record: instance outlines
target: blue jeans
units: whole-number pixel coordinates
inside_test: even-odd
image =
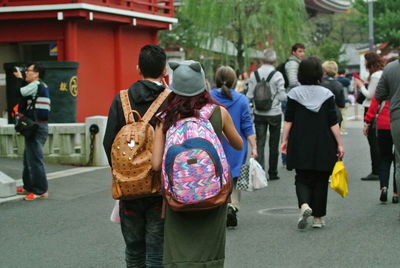
[[[46,141],[48,134],[48,124],[39,124],[39,128],[33,137],[25,138],[25,147],[23,161],[23,188],[27,191],[39,195],[43,194],[48,191],[48,186],[44,163],[43,158],[43,153],[42,148]]]
[[[120,208],[121,230],[126,244],[125,257],[127,268],[162,268],[164,232],[164,219],[161,218],[162,202],[161,196],[149,197],[132,200],[125,200],[120,202]]]

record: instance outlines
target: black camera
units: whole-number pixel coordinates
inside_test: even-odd
[[[18,70],[22,73],[20,74],[24,74],[26,70],[26,67],[24,66],[14,66],[15,71],[19,71]]]
[[[16,72],[19,70],[21,72],[23,80],[24,78],[25,80],[26,75],[25,70],[26,72],[26,67],[22,65],[23,66],[14,66],[15,73]]]

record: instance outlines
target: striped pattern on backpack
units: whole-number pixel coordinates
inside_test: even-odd
[[[185,118],[179,121],[166,132],[166,142],[162,168],[162,172],[163,194],[169,206],[175,211],[198,210],[210,209],[219,206],[226,202],[229,197],[231,190],[231,179],[229,166],[221,143],[209,120],[209,119],[217,105],[207,104],[200,111],[200,117],[195,117]]]

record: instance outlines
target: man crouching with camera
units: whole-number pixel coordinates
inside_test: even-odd
[[[48,198],[48,186],[43,158],[43,153],[42,149],[46,141],[48,134],[48,120],[50,109],[50,104],[49,91],[47,85],[41,80],[44,75],[44,69],[42,65],[35,63],[30,63],[24,71],[27,85],[18,87],[17,91],[20,98],[16,123],[16,130],[22,134],[25,138],[25,146],[23,162],[23,187],[17,188],[17,194],[21,195],[25,195],[24,200],[32,200]],[[21,85],[23,84],[23,76],[20,69],[17,66],[14,73]]]

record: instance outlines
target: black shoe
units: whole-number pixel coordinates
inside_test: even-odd
[[[278,180],[281,178],[278,176],[271,176],[270,175],[269,180]]]
[[[399,203],[399,197],[397,196],[393,196],[392,199],[392,203],[396,204]]]
[[[361,178],[361,180],[366,181],[372,181],[379,180],[379,176],[375,174],[371,174],[373,173],[370,174],[365,177]]]
[[[227,219],[226,226],[229,227],[236,227],[237,225],[237,215],[236,217],[237,210],[234,208],[229,206],[228,208],[227,215]]]
[[[383,202],[387,202],[387,189],[383,189],[381,190],[380,201]]]

